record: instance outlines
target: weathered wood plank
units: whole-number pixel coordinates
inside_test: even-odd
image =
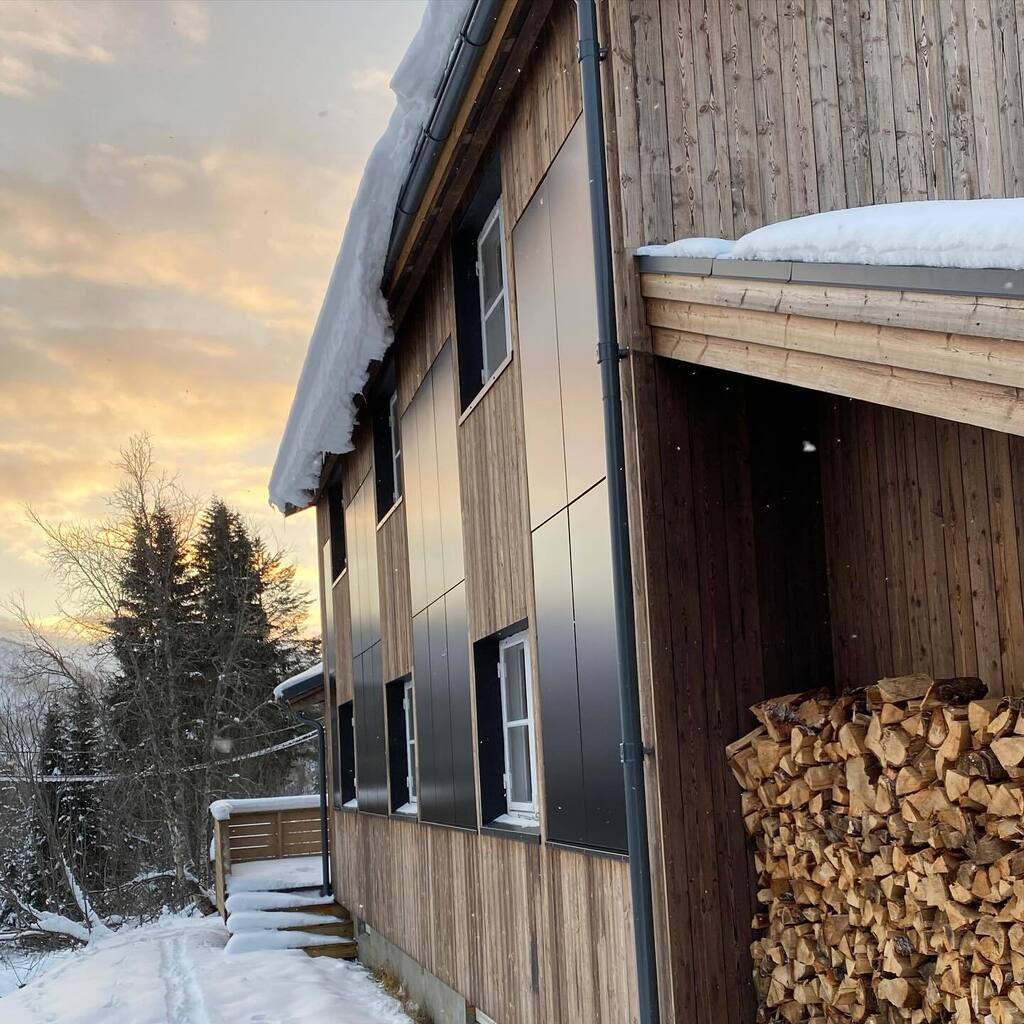
[[[1004,169],[1001,134],[1000,96],[997,87],[998,73],[993,34],[993,13],[991,0],[966,0],[965,14],[969,69],[971,84],[971,106],[978,173],[978,194],[987,197],[1005,195]]]
[[[700,174],[700,162],[697,138],[697,93],[695,77],[691,8],[689,0],[664,0],[660,4],[666,109],[674,111],[676,115],[667,121],[668,147],[673,214],[673,238],[697,237],[705,235],[703,208],[701,197],[703,185]]]
[[[1024,300],[836,287],[664,274],[641,274],[641,290],[646,298],[698,303],[863,323],[869,323],[1024,342]]]
[[[844,169],[836,48],[831,0],[806,0],[811,116],[817,165],[818,193],[819,208],[825,211],[849,206]]]
[[[817,212],[819,208],[816,152],[813,126],[806,10],[804,0],[778,0],[779,26],[785,133],[789,174],[790,206],[792,216],[799,216]]]
[[[1024,34],[1024,25],[1020,24],[1024,9],[1024,5],[1015,5],[1013,0],[993,0],[991,12],[991,28],[994,52],[997,107],[1000,112],[1000,136],[1003,166],[1003,181],[1006,195],[1017,196],[1024,194],[1024,95],[1022,91],[1022,49],[1018,34]]]
[[[697,0],[692,5],[691,26],[693,37],[694,79],[696,87],[697,134],[701,176],[703,183],[701,194],[705,230],[709,235],[729,238],[736,237],[731,192],[732,172],[728,137],[729,131],[726,110],[726,90],[721,47],[721,30],[718,0]]]
[[[935,0],[939,18],[942,60],[946,85],[946,116],[952,166],[953,198],[968,199],[981,197],[975,129],[973,118],[972,86],[967,37],[967,20],[964,0]]]
[[[888,326],[715,306],[652,299],[647,302],[648,321],[652,326],[744,341],[790,350],[837,356],[866,363],[920,370],[926,372],[1016,387],[1024,387],[1024,344],[1000,339],[989,339]]]
[[[655,352],[666,357],[735,371],[934,416],[950,419],[1024,436],[1024,401],[1017,389],[908,370],[875,366],[834,357],[780,349],[693,333],[654,328],[652,334]]]
[[[755,1],[750,7],[750,37],[753,74],[757,161],[762,187],[761,205],[763,222],[770,223],[792,216],[788,138],[782,69],[782,46],[777,7],[775,3],[760,3]]]
[[[719,19],[725,90],[724,95],[731,170],[731,193],[734,229],[739,236],[766,223],[760,175],[752,65],[749,15],[746,0],[720,0]]]
[[[874,201],[875,191],[872,182],[872,139],[869,132],[863,48],[860,24],[860,6],[845,0],[833,0],[832,9],[838,99],[846,199],[846,206],[853,207],[867,205]]]
[[[904,201],[928,199],[928,179],[925,155],[925,142],[918,71],[918,54],[912,5],[906,0],[886,0],[886,22],[889,38],[894,126],[899,173],[900,198]]]
[[[859,14],[866,107],[866,125],[868,154],[871,163],[872,201],[876,203],[901,201],[902,196],[895,116],[894,85],[895,71],[889,46],[889,33],[886,0],[861,0]]]

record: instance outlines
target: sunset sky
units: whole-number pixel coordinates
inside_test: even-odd
[[[249,514],[263,533],[290,547],[311,590],[315,582],[312,514],[285,521],[267,505],[267,481],[305,349],[333,264],[363,165],[394,104],[387,84],[422,15],[423,0],[242,2],[183,0],[70,3],[6,0],[0,4],[0,447],[0,599],[22,591],[29,609],[46,621],[56,615],[58,591],[47,575],[38,533],[25,519],[26,503],[49,519],[81,519],[99,515],[113,483],[119,448],[136,432],[150,433],[159,461],[196,494],[219,494]]]

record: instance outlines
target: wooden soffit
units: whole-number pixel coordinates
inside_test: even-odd
[[[516,90],[516,84],[552,8],[552,0],[505,0],[447,139],[438,156],[435,167],[385,288],[394,324],[400,323],[442,239],[455,211],[466,195],[468,187],[503,113]]]
[[[1024,299],[954,295],[728,279],[645,272],[640,279],[655,354],[1019,435],[1024,435]]]

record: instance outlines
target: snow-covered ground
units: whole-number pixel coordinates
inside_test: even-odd
[[[0,999],[0,1019],[5,1024],[306,1024],[311,1021],[330,1021],[334,1024],[410,1024],[397,1002],[384,992],[360,966],[345,961],[308,957],[300,951],[255,952],[226,957],[223,950],[229,934],[217,918],[173,919],[114,934],[65,959],[20,990]]]

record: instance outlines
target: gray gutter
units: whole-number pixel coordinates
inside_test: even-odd
[[[404,243],[435,167],[441,149],[448,138],[457,112],[464,98],[468,84],[478,65],[484,47],[488,42],[503,0],[474,0],[436,91],[434,104],[426,122],[422,127],[396,207],[383,275],[385,281],[389,278],[395,262]]]
[[[998,268],[972,269],[908,266],[883,266],[856,264],[714,259],[638,256],[636,262],[639,272],[704,276],[792,283],[965,295],[1024,298],[1024,271]]]

